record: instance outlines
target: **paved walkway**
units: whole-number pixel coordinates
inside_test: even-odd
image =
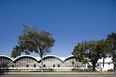
[[[75,74],[73,73],[69,74],[71,73],[66,74],[68,73],[58,73],[60,74],[56,73],[58,74],[54,73],[51,73],[47,74],[49,73],[45,73],[41,74],[43,73],[39,74],[28,74],[24,73],[26,74],[10,74],[0,75],[0,77],[116,77],[115,73],[113,74],[92,74],[88,73],[90,74],[85,73],[87,74],[77,73]]]
[[[10,74],[42,74],[40,75],[45,74],[43,75],[48,74],[48,75],[53,74],[59,74],[57,75],[62,74],[100,74],[100,73],[85,73],[87,72],[83,73],[78,73],[80,72],[76,73],[77,72],[72,73],[68,72],[70,73],[61,73],[63,72],[59,73],[55,73],[49,72],[50,73],[44,72],[45,73],[37,72],[7,72],[3,73],[0,73],[0,75],[4,75],[5,73],[5,75]],[[116,71],[115,70],[113,74],[116,75]],[[101,73],[101,75],[102,74],[104,73]]]
[[[59,74],[100,74],[100,73],[77,73],[75,72],[75,73],[8,72],[8,73],[6,72],[5,73],[0,73],[0,74],[5,74],[6,75],[6,74],[41,74],[41,75],[44,74],[44,75],[47,74],[50,75],[50,74],[58,74],[59,75]],[[114,74],[116,74],[116,72]],[[101,73],[102,74],[102,73]]]
[[[38,72],[34,73],[35,72],[31,73],[27,72],[29,73],[25,73],[21,72],[23,73],[17,72],[9,72],[7,73],[3,73],[4,74],[100,74],[98,73],[36,73]],[[1,73],[1,74],[2,74],[2,73]]]

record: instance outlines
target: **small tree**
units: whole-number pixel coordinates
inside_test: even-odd
[[[113,59],[112,57],[114,64],[114,69],[116,69],[115,66],[116,68],[116,33],[112,32],[112,33],[107,35],[107,39],[115,41],[114,42],[113,47],[112,45],[113,51],[112,55]]]
[[[78,43],[77,46],[76,45],[72,53],[73,54],[75,58],[80,59],[78,60],[84,63],[90,61],[92,63],[93,67],[93,71],[95,71],[95,66],[98,60],[102,58],[103,56],[104,58],[110,54],[112,50],[111,46],[113,42],[114,41],[106,40],[102,40],[98,41],[87,41],[83,42],[82,40],[82,43]]]
[[[19,45],[17,49],[16,48],[15,46],[15,50],[14,48],[13,52],[17,51],[17,50],[21,52],[25,52],[26,54],[30,54],[30,52],[34,52],[38,54],[39,54],[39,55],[41,58],[41,72],[43,72],[43,56],[50,52],[50,48],[54,45],[55,40],[51,37],[52,34],[48,32],[42,31],[37,31],[31,27],[26,25],[22,25],[24,26],[24,29],[22,30],[24,34],[19,36],[19,42],[18,40]]]

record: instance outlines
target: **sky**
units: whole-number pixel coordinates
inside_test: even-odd
[[[116,0],[0,0],[0,55],[6,55],[10,57],[13,49],[17,44],[18,46],[18,36],[22,34],[21,29],[23,29],[23,25],[28,25],[33,27],[39,30],[46,31],[54,34],[53,35],[52,37],[55,39],[55,43],[54,45],[51,49],[51,53],[47,54],[48,55],[55,55],[61,57],[66,57],[72,55],[71,53],[72,53],[75,46],[83,41],[87,40],[88,41],[93,40],[97,41],[96,40],[106,39],[108,34],[111,34],[111,32],[115,32],[116,34]],[[39,57],[39,54],[31,53],[30,55],[37,57]],[[21,54],[24,55],[24,54],[25,53]]]

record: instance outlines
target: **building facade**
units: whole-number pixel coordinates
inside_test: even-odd
[[[85,70],[86,71],[91,71],[92,69],[92,64],[89,62],[85,64],[84,65],[81,61],[80,63],[79,60],[75,59],[74,56],[64,57],[59,57],[52,55],[48,55],[50,56],[45,56],[43,59],[43,70],[46,71],[73,71],[77,70],[81,71]],[[40,71],[41,69],[41,61],[40,57],[35,57],[28,55],[18,56],[20,57],[15,58],[11,58],[7,56],[1,55],[0,56],[0,70],[18,71]],[[101,59],[99,59],[96,65],[96,70],[99,71],[104,70],[106,71],[111,70],[113,69],[113,65],[114,65],[111,58],[106,58],[105,60],[104,69],[103,66],[103,60]]]

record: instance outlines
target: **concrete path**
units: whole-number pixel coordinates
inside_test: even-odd
[[[0,77],[116,77],[116,75],[112,74],[9,74],[5,75],[0,75]]]
[[[0,75],[0,77],[116,77],[116,72],[113,74],[105,74],[91,73],[15,73],[11,72],[9,73],[5,73],[4,75]]]
[[[42,73],[38,72],[40,73],[35,72],[31,73],[27,72],[28,73],[23,72],[19,73],[21,72],[7,72],[9,73],[5,72],[7,73],[2,73],[6,75],[7,74],[42,74],[40,75],[45,74],[51,75],[49,74],[59,74],[57,75],[62,74],[100,74],[98,73]]]

